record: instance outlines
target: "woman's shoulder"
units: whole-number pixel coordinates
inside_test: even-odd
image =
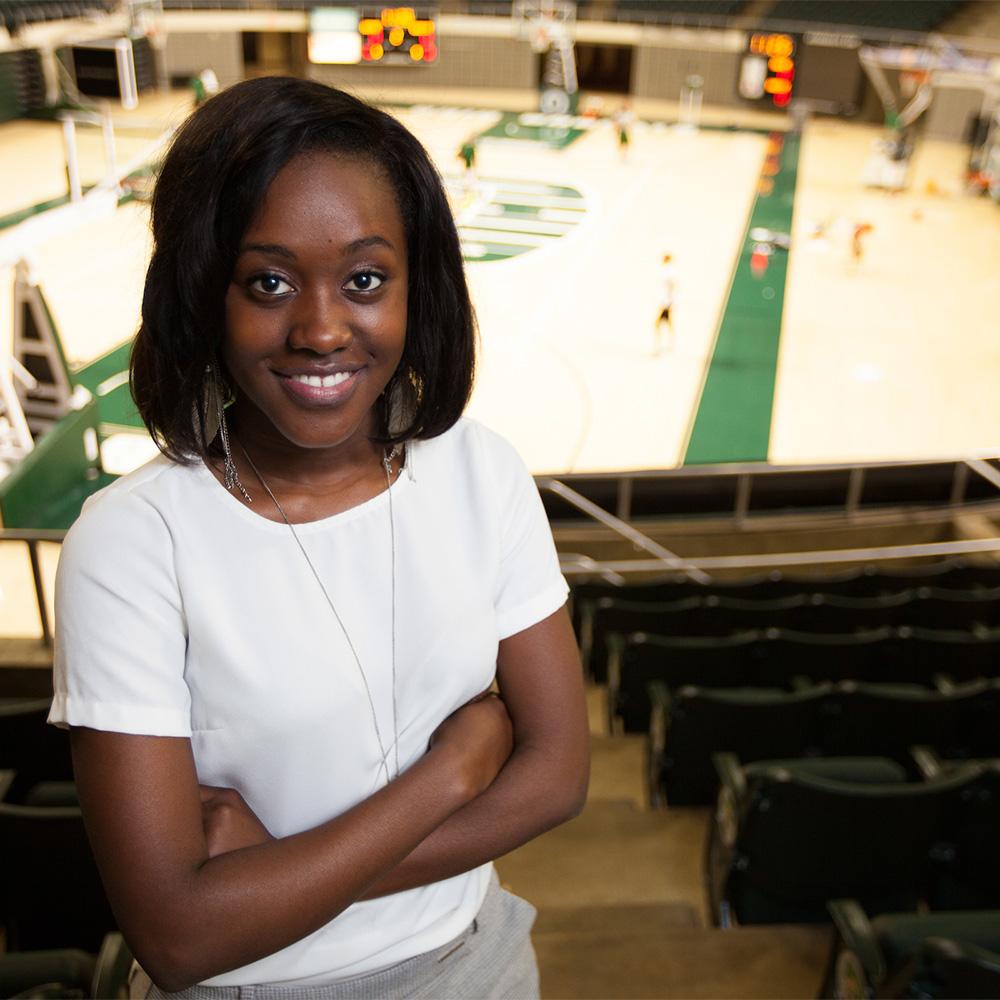
[[[70,529],[65,542],[78,545],[86,539],[90,544],[98,544],[133,534],[140,536],[165,520],[164,512],[170,508],[179,483],[184,483],[196,474],[194,466],[180,466],[164,456],[159,455],[139,468],[117,479],[92,495],[85,502],[79,516]]]
[[[443,475],[479,478],[483,476],[493,480],[527,475],[525,463],[513,445],[500,434],[473,418],[463,417],[446,432],[434,438],[415,442],[411,456],[414,476],[419,478],[421,467]]]

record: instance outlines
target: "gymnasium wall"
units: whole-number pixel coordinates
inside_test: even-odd
[[[214,31],[210,32],[174,32],[167,35],[165,53],[165,74],[169,78],[194,76],[208,68],[213,68],[223,88],[245,79],[241,31]]]
[[[693,74],[701,76],[704,82],[702,93],[704,103],[725,106],[742,106],[746,103],[737,97],[735,85],[738,76],[740,52],[698,49],[694,47],[670,47],[638,45],[634,53],[632,92],[635,97],[678,100],[686,78]]]
[[[412,87],[417,93],[420,87],[488,87],[496,89],[532,89],[538,85],[537,57],[528,43],[510,37],[447,35],[440,40],[440,56],[436,63],[421,66],[389,65],[327,66],[312,65],[307,69],[311,78],[329,84],[345,86],[355,85],[362,86]]]
[[[266,12],[241,12],[223,11],[173,13],[167,20],[166,75],[173,78],[190,76],[211,65],[224,86],[245,77],[242,31],[282,31],[291,39],[292,64],[283,68],[261,64],[250,67],[251,72],[302,72],[314,79],[340,86],[406,88],[419,101],[422,88],[488,88],[499,91],[529,91],[538,86],[540,59],[527,41],[513,37],[510,18],[458,16],[442,16],[439,20],[440,61],[419,66],[392,65],[314,66],[305,61],[306,18],[298,11]],[[744,30],[647,28],[637,25],[585,22],[577,25],[578,37],[591,45],[629,46],[632,50],[631,93],[636,97],[678,101],[686,78],[695,74],[703,78],[703,103],[721,107],[766,109],[768,105],[746,102],[737,95],[737,82],[747,34]],[[802,42],[801,90],[823,111],[856,111],[857,120],[880,123],[884,114],[869,82],[850,59],[856,52],[828,51]],[[979,112],[982,92],[959,81],[936,90],[934,102],[922,121],[924,134],[935,139],[962,140],[971,117]]]
[[[971,123],[981,112],[984,100],[983,89],[967,85],[963,86],[960,79],[946,80],[939,81],[941,85],[935,86],[934,99],[926,113],[923,134],[928,137],[959,142],[966,140]]]

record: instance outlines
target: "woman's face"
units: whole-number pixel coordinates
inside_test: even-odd
[[[238,391],[239,432],[244,440],[272,450],[332,449],[349,458],[370,456],[370,436],[377,432],[373,406],[398,366],[403,352],[407,320],[407,252],[404,226],[394,192],[380,169],[367,159],[312,152],[293,159],[277,174],[244,235],[225,302],[226,325],[222,356]]]

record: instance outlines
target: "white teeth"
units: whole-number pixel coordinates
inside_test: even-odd
[[[317,388],[326,387],[332,387],[346,381],[350,376],[351,372],[339,372],[328,376],[305,375],[291,375],[290,378],[295,381]]]

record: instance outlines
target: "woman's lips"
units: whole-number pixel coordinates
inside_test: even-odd
[[[275,373],[287,393],[295,400],[315,404],[333,404],[339,402],[351,394],[357,381],[360,369],[353,371],[342,371],[325,375],[286,375]]]

